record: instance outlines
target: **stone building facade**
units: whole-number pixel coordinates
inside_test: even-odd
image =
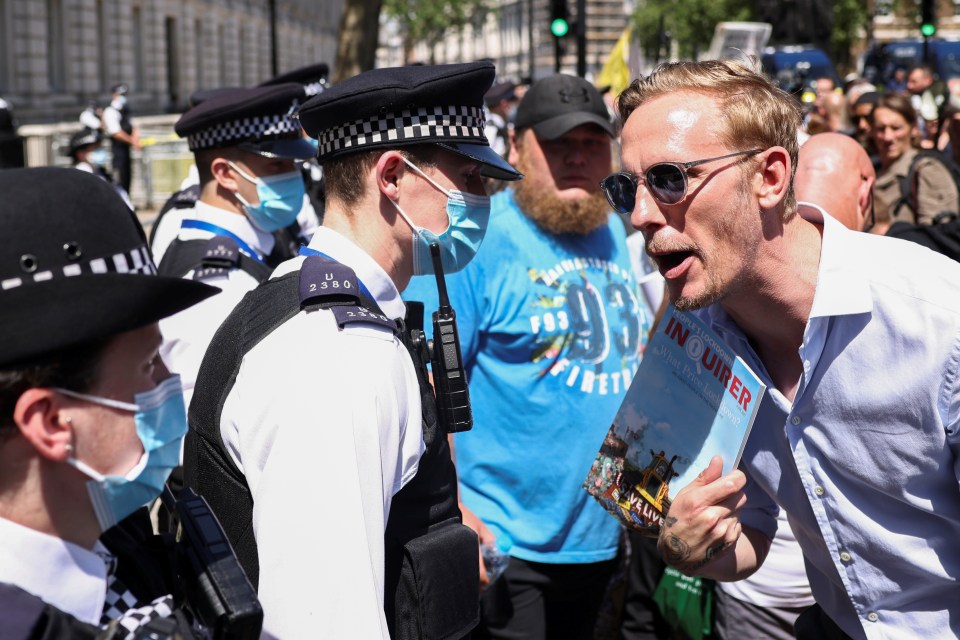
[[[450,30],[439,44],[431,48],[422,42],[411,50],[404,51],[402,37],[395,24],[385,23],[381,30],[381,45],[378,58],[378,65],[395,65],[410,61],[445,63],[463,62],[486,58],[494,60],[500,78],[518,81],[534,80],[553,74],[555,69],[555,40],[549,29],[551,0],[498,0],[495,10],[475,16],[472,23],[459,30]],[[586,30],[586,58],[587,78],[593,78],[599,72],[616,42],[628,25],[634,4],[631,0],[585,0]],[[576,33],[572,30],[562,41],[561,72],[575,74],[577,69]],[[577,20],[577,0],[567,0],[571,23]]]
[[[281,72],[315,62],[334,62],[343,0],[0,0],[0,96],[12,104],[20,124],[73,120],[90,99],[104,106],[110,99],[110,86],[123,81],[131,87],[128,99],[134,114],[145,115],[182,111],[191,92],[204,88],[254,85],[272,76],[271,5],[275,7],[277,71]]]

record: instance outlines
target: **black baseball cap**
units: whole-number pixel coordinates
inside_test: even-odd
[[[610,115],[601,95],[591,83],[579,77],[562,74],[557,74],[534,83],[526,93],[518,106],[514,124],[516,131],[532,127],[538,136],[550,140],[558,138],[575,127],[585,124],[596,124],[611,136],[616,134]]]
[[[63,350],[139,328],[168,317],[219,292],[217,288],[187,279],[158,276],[139,223],[112,186],[97,176],[71,168],[43,167],[0,171],[0,238],[0,310],[0,367],[11,367],[47,359]]]

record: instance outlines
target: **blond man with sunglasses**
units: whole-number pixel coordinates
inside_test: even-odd
[[[620,97],[624,176],[605,179],[604,189],[616,209],[630,213],[665,281],[671,299],[678,308],[696,310],[768,384],[739,469],[723,477],[717,458],[674,500],[658,542],[665,561],[685,572],[727,581],[748,577],[763,563],[776,529],[776,514],[783,508],[803,550],[816,606],[799,617],[797,637],[821,638],[940,637],[959,634],[960,498],[960,265],[910,244],[849,230],[820,208],[796,203],[793,191],[800,107],[761,75],[733,62],[663,64],[649,77],[634,82]]]

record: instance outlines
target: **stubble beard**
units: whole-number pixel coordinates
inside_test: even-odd
[[[514,184],[514,197],[522,212],[540,227],[551,234],[567,234],[586,235],[606,224],[611,214],[611,209],[604,195],[599,189],[595,192],[576,199],[561,199],[553,189],[541,187],[532,182],[528,183],[522,180]],[[534,171],[521,152],[517,169],[528,176]]]
[[[701,290],[687,296],[679,296],[670,300],[678,311],[689,311],[701,309],[729,298],[732,294],[745,288],[747,280],[747,267],[755,262],[759,246],[755,243],[749,243],[750,233],[750,224],[746,216],[751,215],[748,200],[742,191],[737,198],[737,202],[730,210],[731,214],[718,216],[710,234],[715,238],[744,239],[735,256],[728,249],[729,245],[718,245],[709,253],[697,245],[693,250],[695,260],[699,261],[706,280]],[[737,269],[731,273],[721,272],[722,266],[737,263]],[[759,212],[752,214],[760,216]]]

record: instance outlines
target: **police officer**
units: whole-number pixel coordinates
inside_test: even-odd
[[[261,86],[271,85],[288,82],[296,82],[302,84],[308,97],[317,95],[329,87],[329,66],[325,63],[315,63],[289,71],[274,77],[264,82]],[[308,200],[304,208],[312,208],[318,220],[322,221],[325,203],[323,173],[315,157],[311,157],[303,162],[301,166],[305,181]]]
[[[217,327],[246,293],[267,277],[274,266],[294,254],[285,242],[278,242],[274,233],[295,222],[304,198],[304,184],[294,160],[313,155],[313,146],[301,137],[294,110],[301,105],[305,94],[300,85],[290,83],[268,87],[227,90],[218,93],[184,114],[174,126],[177,133],[186,138],[195,155],[200,178],[199,200],[188,210],[183,211],[178,236],[164,254],[158,268],[161,274],[194,279],[219,287],[224,294],[164,321],[160,326],[165,339],[161,352],[167,367],[181,375],[188,402],[203,354]]]
[[[195,162],[189,166],[188,174],[181,183],[179,190],[173,193],[161,207],[150,228],[148,239],[151,252],[156,263],[160,263],[167,248],[177,238],[182,220],[189,216],[189,212],[199,199],[200,194],[199,173]],[[188,110],[198,106],[210,98],[226,91],[234,90],[240,87],[223,87],[225,88],[203,89],[193,92],[188,99]]]
[[[130,515],[159,494],[167,472],[176,464],[186,423],[178,380],[170,375],[156,354],[161,340],[157,321],[214,295],[216,289],[197,282],[157,276],[138,223],[110,185],[89,173],[63,168],[35,168],[0,171],[0,237],[0,386],[0,584],[0,634],[5,638],[93,638],[110,622],[121,638],[172,614],[177,605],[168,557],[150,535],[149,523]],[[137,543],[128,545],[130,532],[137,532]]]
[[[299,113],[304,130],[319,141],[319,157],[328,183],[325,221],[301,256],[282,264],[268,281],[248,296],[223,324],[204,359],[190,411],[191,423],[184,460],[187,482],[207,498],[234,545],[264,604],[264,630],[281,637],[452,638],[465,636],[478,620],[478,548],[476,535],[462,525],[456,499],[455,473],[419,352],[411,346],[403,319],[406,309],[399,294],[413,274],[433,273],[428,246],[437,241],[446,271],[456,271],[470,260],[482,239],[490,209],[481,176],[515,180],[521,176],[490,148],[483,133],[483,95],[493,82],[495,68],[489,63],[374,69],[337,84],[310,100]]]
[[[113,166],[118,184],[128,193],[130,192],[132,173],[132,165],[131,148],[140,150],[139,132],[132,124],[127,98],[128,88],[126,84],[116,84],[111,91],[112,95],[110,104],[104,109],[102,116],[102,124],[105,135],[112,139],[112,148]]]
[[[110,183],[130,209],[134,208],[127,193],[118,185],[114,182],[112,177],[104,167],[105,162],[104,153],[101,145],[102,141],[102,134],[97,130],[85,128],[72,135],[64,152],[71,158],[73,168],[93,174]]]

